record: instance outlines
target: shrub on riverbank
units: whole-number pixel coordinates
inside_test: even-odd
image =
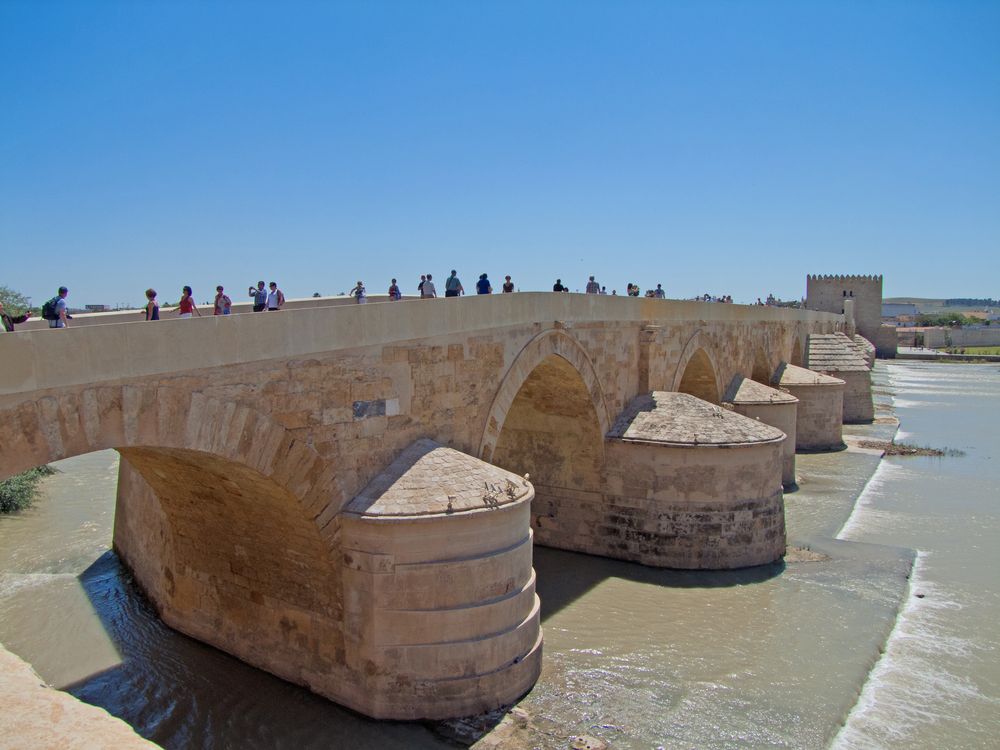
[[[7,513],[24,509],[32,503],[36,495],[38,482],[45,476],[52,474],[54,470],[47,466],[39,466],[0,482],[0,513]]]

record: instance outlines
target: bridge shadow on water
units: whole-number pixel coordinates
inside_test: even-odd
[[[169,750],[195,748],[286,748],[290,750],[342,747],[363,750],[400,750],[455,747],[453,743],[421,722],[375,721],[243,662],[232,656],[165,626],[113,551],[100,556],[78,578],[105,630],[121,654],[119,665],[60,688],[86,703],[102,708],[132,726],[139,734]]]
[[[541,603],[541,617],[543,622],[590,591],[607,579],[615,578],[640,583],[673,588],[719,588],[761,583],[779,576],[785,569],[784,561],[742,569],[718,571],[694,571],[653,568],[645,565],[544,547],[536,545],[534,549],[534,566],[537,576],[537,590]]]
[[[139,734],[168,749],[197,747],[294,748],[438,748],[470,744],[485,735],[504,715],[500,712],[457,722],[389,722],[372,720],[247,664],[219,650],[177,632],[162,623],[115,554],[109,551],[93,562],[78,578],[94,610],[122,658],[118,665],[61,688],[83,701],[100,707],[131,725]],[[745,585],[767,581],[783,573],[783,563],[731,571],[683,571],[659,569],[638,564],[535,546],[534,558],[543,622],[610,578],[674,588],[712,588]]]

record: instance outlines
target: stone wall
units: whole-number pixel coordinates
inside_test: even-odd
[[[771,563],[784,555],[785,541],[781,471],[781,442],[736,448],[712,447],[696,448],[610,441],[608,447],[607,491],[602,503],[582,501],[582,506],[548,504],[537,508],[540,525],[561,523],[563,518],[577,519],[566,530],[569,538],[565,547],[661,567],[696,569],[734,568]]]
[[[874,407],[871,389],[871,371],[840,371],[832,374],[844,381],[843,406],[842,423],[847,424],[860,424],[869,423],[874,420]]]
[[[738,413],[777,428],[784,432],[787,436],[782,445],[782,485],[789,488],[796,484],[795,471],[796,426],[797,416],[797,402],[789,403],[759,404],[737,404],[732,407]]]
[[[843,448],[842,429],[844,385],[842,380],[839,384],[813,385],[800,385],[782,384],[783,387],[800,400],[797,406],[796,431],[796,451],[815,451],[838,450]]]

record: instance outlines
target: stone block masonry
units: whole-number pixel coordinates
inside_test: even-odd
[[[509,593],[474,609],[491,613],[500,634],[490,653],[441,660],[442,674],[419,670],[433,668],[434,641],[407,642],[406,635],[427,635],[435,613],[399,615],[399,632],[364,577],[416,571],[399,562],[407,546],[424,551],[418,534],[392,551],[362,547],[359,529],[373,526],[412,531],[435,523],[357,516],[344,509],[412,445],[424,438],[510,470],[518,478],[527,473],[539,492],[536,502],[540,523],[547,497],[575,499],[561,505],[556,519],[581,536],[598,495],[607,495],[604,523],[632,533],[624,510],[651,498],[670,516],[656,521],[662,538],[696,520],[671,507],[663,484],[637,485],[640,472],[604,476],[618,449],[605,438],[614,420],[639,393],[640,383],[651,389],[692,389],[715,402],[736,373],[749,377],[758,362],[775,368],[814,333],[830,333],[844,327],[843,316],[800,310],[582,295],[521,294],[303,309],[268,314],[33,331],[0,337],[0,354],[9,365],[0,373],[0,418],[11,428],[0,460],[0,476],[65,457],[115,447],[122,455],[114,545],[168,624],[239,658],[374,716],[441,716],[446,683],[457,687],[451,710],[514,699],[512,686],[530,684],[538,653],[532,641],[531,582],[511,542],[472,555],[496,561],[483,582],[512,580]],[[773,485],[750,493],[738,483],[711,485],[729,494],[704,498],[694,492],[683,499],[696,515],[717,513],[718,521],[704,519],[701,553],[678,552],[677,559],[699,565],[752,564],[772,555],[764,536],[779,537],[780,448],[760,464],[778,466]],[[437,552],[413,563],[449,570],[447,561],[460,561],[462,535],[446,533],[437,537]],[[413,685],[405,701],[385,698],[388,684]],[[474,620],[455,619],[453,641],[461,641]],[[529,515],[527,510],[495,509],[496,518]],[[616,554],[598,541],[583,551]],[[538,541],[553,530],[535,525]],[[446,515],[441,524],[465,523]]]

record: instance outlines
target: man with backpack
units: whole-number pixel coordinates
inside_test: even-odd
[[[58,295],[43,304],[41,312],[43,318],[49,322],[49,328],[66,328],[68,319],[66,298],[69,290],[65,287],[60,287],[58,291]]]

